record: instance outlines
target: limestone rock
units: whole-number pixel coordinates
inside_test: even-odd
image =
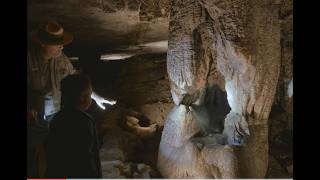
[[[269,159],[269,163],[268,172],[266,178],[290,178],[290,176],[283,167],[281,167],[280,163],[272,156],[270,155]]]
[[[124,161],[126,159],[122,150],[118,148],[106,148],[101,150],[100,151],[100,158],[102,161],[119,160]]]
[[[134,172],[133,174],[133,178],[142,178],[149,179],[150,177],[149,173],[145,172],[144,173],[140,173]]]
[[[143,105],[141,108],[141,112],[152,121],[149,123],[155,123],[159,125],[160,126],[164,126],[165,119],[170,111],[174,105],[175,104],[170,103],[166,103],[158,102],[159,103],[147,104]]]
[[[202,164],[200,166],[201,159],[199,159],[200,155],[198,150],[194,144],[190,142],[183,145],[179,147],[174,147],[162,141],[161,140],[158,158],[158,167],[161,174],[164,178],[207,178],[211,177]]]
[[[120,166],[119,168],[121,173],[121,175],[123,175],[128,178],[131,177],[132,177],[132,172],[131,163],[125,163],[124,166]]]
[[[104,51],[112,48],[117,49],[121,46],[125,45],[128,46],[153,41],[160,41],[167,38],[168,30],[169,0],[163,0],[162,1],[154,0],[143,1],[137,0],[127,0],[123,1],[113,0],[84,0],[78,1],[64,0],[66,1],[55,0],[49,1],[45,0],[41,1],[37,0],[28,0],[28,30],[35,28],[39,23],[44,21],[48,18],[55,19],[64,24],[75,36],[77,40],[72,48],[76,54],[82,52],[84,47],[88,48],[99,49],[99,51]],[[90,34],[90,38],[88,38],[88,34]]]
[[[102,174],[103,178],[126,178],[123,176],[121,176],[120,171],[118,167],[123,165],[123,163],[121,161],[117,160],[113,161],[103,161],[101,162]]]
[[[176,147],[178,148],[186,144],[190,139],[192,137],[199,131],[199,128],[196,123],[192,118],[192,113],[188,110],[186,106],[182,105],[178,106],[176,106],[172,109],[167,118],[166,121],[162,134],[160,145],[160,150],[161,148],[161,141],[164,145],[166,144],[169,146]]]
[[[167,68],[169,76],[172,97],[177,107],[188,96],[192,96],[205,88],[207,84],[225,85],[228,102],[231,108],[230,114],[225,120],[225,131],[229,139],[236,138],[234,131],[238,131],[240,143],[228,141],[232,145],[244,145],[234,155],[239,161],[239,173],[228,172],[230,176],[262,178],[266,175],[268,164],[268,126],[267,122],[275,94],[280,70],[280,26],[278,14],[279,2],[246,0],[241,2],[234,0],[222,1],[218,0],[214,1],[206,0],[197,1],[193,0],[184,1],[178,0],[172,2],[169,31],[170,35],[168,47]],[[195,172],[196,167],[174,164],[178,162],[183,165],[187,161],[183,153],[188,151],[193,164],[203,162],[193,144],[190,144],[190,139],[194,134],[188,133],[187,129],[191,129],[191,123],[185,119],[195,120],[192,118],[183,118],[188,116],[186,110],[174,108],[172,112],[176,112],[180,116],[174,116],[174,113],[169,113],[163,132],[160,144],[158,163],[160,172],[166,177],[219,177],[219,170],[213,175],[204,170]],[[231,169],[233,165],[226,160],[225,164]],[[247,142],[241,141],[249,132]],[[208,79],[208,74],[215,77]],[[220,73],[213,73],[209,71],[217,71]],[[239,117],[237,122],[233,117]],[[173,167],[170,171],[167,167]]]
[[[227,145],[226,146],[218,145],[219,146],[209,147],[204,146],[206,147],[201,151],[201,156],[203,160],[205,165],[209,170],[209,172],[214,172],[214,170],[218,170],[218,173],[211,173],[212,177],[217,178],[231,178],[238,177],[239,170],[238,169],[238,160],[235,153],[233,149]]]
[[[142,107],[147,104],[165,103],[171,103],[169,80],[166,77],[166,56],[162,54],[158,55],[148,56],[144,55],[138,56],[132,58],[127,62],[122,62],[118,63],[120,67],[118,74],[119,79],[115,85],[119,87],[118,91],[118,100],[127,106],[146,115],[142,110]],[[113,65],[112,61],[110,64]]]
[[[137,165],[137,169],[139,173],[141,173],[145,172],[150,171],[150,166],[140,163],[138,164]]]

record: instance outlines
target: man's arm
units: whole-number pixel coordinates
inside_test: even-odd
[[[108,100],[94,92],[93,92],[91,96],[91,98],[95,100],[98,106],[104,110],[105,108],[104,102],[105,103],[112,105],[116,104],[116,101],[111,99],[109,100]],[[67,64],[68,70],[70,75],[71,74],[79,73],[81,72],[79,72],[75,69],[74,68],[69,58],[67,58],[67,56],[63,54],[63,56],[68,59]]]

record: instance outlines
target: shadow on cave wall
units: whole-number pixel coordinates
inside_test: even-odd
[[[231,109],[228,103],[227,97],[227,93],[219,88],[217,85],[213,85],[206,88],[206,92],[203,105],[197,106],[193,106],[193,110],[194,109],[196,113],[196,117],[198,121],[198,125],[199,125],[204,135],[209,134],[221,134],[224,128],[224,120],[226,116],[230,111]]]

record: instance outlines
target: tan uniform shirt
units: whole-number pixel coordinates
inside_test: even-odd
[[[60,89],[60,81],[65,77],[76,72],[70,61],[67,56],[63,53],[58,57],[50,59],[46,62],[43,58],[40,52],[35,48],[30,47],[28,51],[28,88],[35,94],[39,97],[43,98],[42,101],[44,108],[44,112],[46,116],[51,115],[59,111],[60,109],[61,96]]]

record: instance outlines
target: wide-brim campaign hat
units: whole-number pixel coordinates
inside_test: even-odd
[[[35,41],[46,45],[64,45],[68,44],[73,41],[73,36],[71,33],[67,32],[56,22],[52,21],[49,21],[39,27],[36,31],[32,32],[31,38]]]

